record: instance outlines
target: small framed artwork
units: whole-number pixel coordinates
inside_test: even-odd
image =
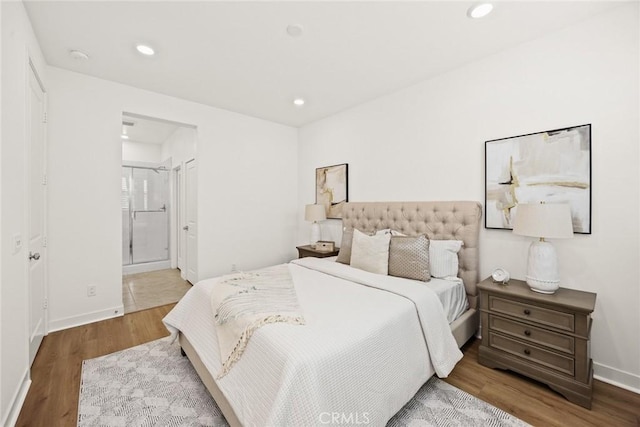
[[[487,141],[485,143],[485,229],[512,229],[514,219],[517,214],[517,206],[521,203],[569,203],[571,210],[574,233],[591,234],[591,124]]]
[[[327,219],[342,219],[342,207],[348,200],[348,163],[316,168],[316,204],[320,204],[325,206]]]

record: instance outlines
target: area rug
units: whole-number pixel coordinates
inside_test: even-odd
[[[171,344],[168,337],[101,357],[83,361],[77,426],[228,426],[227,422],[186,357],[182,357],[178,343]],[[388,427],[439,426],[528,426],[524,422],[489,404],[438,379],[433,376],[418,392],[411,401],[388,422]]]

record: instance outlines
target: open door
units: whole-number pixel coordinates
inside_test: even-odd
[[[46,118],[44,90],[33,68],[29,69],[29,86],[27,103],[29,124],[28,125],[28,186],[29,192],[27,233],[28,239],[28,284],[29,316],[29,357],[31,366],[46,332],[46,309],[45,264],[46,253],[45,226],[45,191],[46,187],[45,168],[45,128]]]
[[[185,226],[183,227],[186,234],[186,251],[185,255],[186,267],[186,278],[190,283],[194,284],[198,281],[197,268],[197,172],[195,160],[191,160],[186,163],[185,192]]]

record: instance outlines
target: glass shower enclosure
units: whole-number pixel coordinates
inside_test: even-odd
[[[169,249],[169,170],[164,166],[156,167],[122,166],[122,181],[121,202],[123,226],[122,231],[122,261],[124,274],[170,268]]]

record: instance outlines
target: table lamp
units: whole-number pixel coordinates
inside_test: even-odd
[[[533,291],[546,294],[553,294],[559,287],[560,282],[557,255],[556,251],[552,244],[546,241],[545,238],[573,238],[573,229],[570,206],[566,204],[555,204],[542,202],[538,204],[518,204],[513,229],[514,234],[539,238],[539,241],[533,241],[529,247],[526,282]]]
[[[320,240],[320,227],[318,221],[326,220],[326,213],[324,205],[315,204],[311,204],[305,206],[305,221],[312,221],[311,232],[311,240],[310,244],[314,249],[317,241]]]

